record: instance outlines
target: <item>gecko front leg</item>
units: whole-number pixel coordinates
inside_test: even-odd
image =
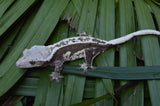
[[[63,62],[59,60],[56,60],[54,63],[55,68],[54,71],[55,72],[52,72],[49,76],[51,77],[51,81],[56,80],[58,82],[59,82],[59,78],[63,78],[64,77],[60,75],[60,73],[63,68]]]

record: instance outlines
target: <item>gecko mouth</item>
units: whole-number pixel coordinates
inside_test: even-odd
[[[16,62],[16,66],[20,68],[31,68],[38,67],[43,65],[43,61],[33,61],[33,60],[22,57]]]
[[[30,62],[28,62],[24,61],[23,58],[21,58],[16,62],[16,66],[20,68],[30,68],[34,66],[28,63]]]

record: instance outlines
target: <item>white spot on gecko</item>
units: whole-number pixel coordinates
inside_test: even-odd
[[[68,51],[64,54],[63,55],[64,60],[69,61],[70,59],[71,51]]]
[[[83,48],[83,50],[75,52],[73,55],[71,55],[71,51],[67,51],[64,55],[63,53],[63,57],[65,61],[69,61],[79,59],[85,57],[85,50]]]
[[[83,49],[80,51],[78,51],[75,53],[70,57],[72,61],[73,60],[79,59],[85,57],[85,50]]]

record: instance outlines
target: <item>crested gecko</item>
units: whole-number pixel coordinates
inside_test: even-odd
[[[59,75],[63,68],[63,64],[68,61],[72,61],[83,58],[85,59],[85,63],[81,64],[79,69],[83,69],[86,73],[88,68],[96,69],[92,66],[93,59],[102,52],[116,46],[117,45],[123,44],[133,38],[139,36],[151,34],[154,35],[160,35],[160,32],[155,30],[145,29],[147,30],[142,30],[135,32],[132,33],[125,36],[108,41],[95,38],[91,36],[86,35],[86,33],[84,32],[80,33],[78,37],[75,37],[67,38],[56,43],[52,45],[44,46],[36,45],[32,47],[29,49],[25,49],[23,52],[23,57],[22,57],[16,62],[16,66],[20,68],[30,68],[37,67],[54,66],[54,72],[53,72],[50,74],[51,78],[51,80],[56,80],[58,83],[59,79],[59,78],[63,78],[63,76]]]

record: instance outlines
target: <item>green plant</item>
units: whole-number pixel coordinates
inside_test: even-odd
[[[146,80],[124,90],[120,94],[115,94],[114,89],[127,83],[129,81],[105,79],[102,72],[109,69],[108,67],[114,67],[110,69],[113,72],[115,67],[127,67],[128,71],[128,74],[120,76],[114,76],[120,79],[128,75],[132,76],[125,80],[130,80],[129,78],[136,78],[129,71],[130,71],[136,68],[129,68],[128,67],[139,66],[155,66],[160,65],[160,61],[158,57],[160,57],[159,44],[158,39],[154,36],[148,36],[137,38],[119,47],[119,51],[117,51],[113,48],[105,52],[97,57],[94,64],[102,69],[98,72],[94,71],[92,74],[89,70],[89,77],[83,76],[83,73],[77,71],[74,66],[83,61],[75,61],[65,65],[64,72],[65,78],[60,81],[60,83],[50,82],[48,75],[54,69],[50,68],[24,69],[17,68],[15,64],[17,59],[21,56],[24,49],[29,48],[34,45],[47,45],[52,44],[64,38],[75,36],[77,32],[85,31],[87,34],[91,34],[95,37],[107,40],[113,39],[141,29],[155,29],[160,30],[160,7],[151,0],[77,0],[0,0],[0,78],[0,103],[10,103],[7,101],[13,101],[13,104],[20,106],[28,103],[29,97],[27,96],[33,96],[31,105],[32,103],[36,106],[68,105],[75,104],[86,100],[102,96],[108,93],[112,95],[94,104],[95,105],[109,105],[111,106],[120,103],[120,105],[151,105],[156,106],[159,104],[160,96],[160,80]],[[155,73],[159,67],[151,67],[152,70],[146,70],[151,68],[149,67],[143,67],[143,72],[145,69],[147,73],[141,74],[140,78],[149,79],[146,75],[150,72]],[[144,61],[138,60],[134,54],[134,52],[139,56],[144,58]],[[156,75],[159,79],[159,74],[152,74],[150,76]],[[117,68],[116,71],[118,74],[118,70],[124,68]],[[137,69],[135,74],[135,75],[139,75]],[[98,74],[100,78],[96,78]]]

